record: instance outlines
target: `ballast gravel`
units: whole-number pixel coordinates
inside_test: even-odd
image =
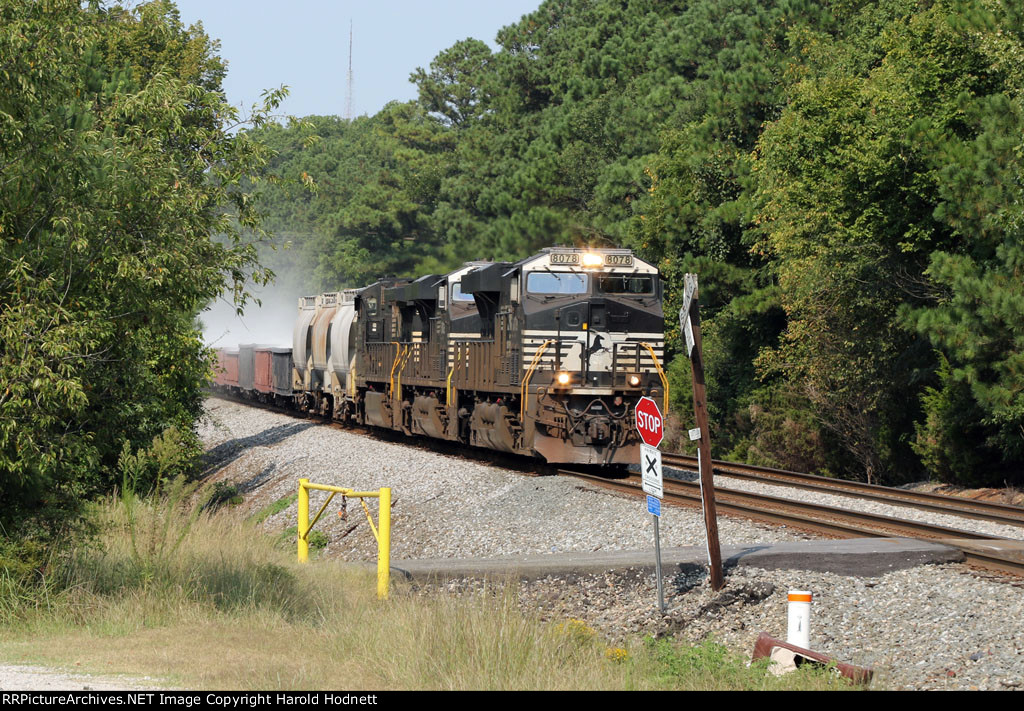
[[[920,566],[869,579],[808,571],[737,568],[727,571],[725,589],[715,594],[703,569],[665,576],[666,614],[657,612],[654,575],[630,573],[551,577],[517,584],[523,607],[551,620],[582,619],[613,644],[636,635],[672,636],[692,642],[710,638],[748,656],[760,631],[784,640],[787,622],[786,597],[788,589],[812,590],[811,648],[844,662],[874,668],[875,688],[1004,690],[1024,688],[1024,585],[1017,579],[979,574],[962,565]],[[244,496],[241,514],[252,515],[283,499],[294,499],[298,479],[364,490],[390,486],[394,493],[392,559],[493,557],[530,553],[612,550],[649,550],[652,546],[650,519],[639,500],[559,477],[532,477],[461,457],[438,453],[223,400],[209,399],[200,434],[206,444],[208,480],[233,482]],[[344,561],[374,561],[377,550],[359,501],[347,501],[347,517],[338,517],[337,497],[316,527],[329,539],[322,555]],[[737,544],[807,539],[804,533],[728,517],[718,518],[722,543]],[[672,507],[660,521],[663,546],[702,545],[705,539],[700,511]],[[488,584],[474,579],[417,587],[423,593],[440,589],[459,594],[486,594]],[[262,523],[268,533],[280,533],[296,526],[297,506],[294,501]],[[316,491],[311,497],[311,513],[318,511],[326,495]]]
[[[645,549],[652,546],[652,527],[643,502],[568,478],[530,476],[465,458],[351,432],[323,424],[227,401],[210,399],[200,433],[205,444],[212,480],[232,481],[245,496],[242,512],[255,513],[277,500],[296,494],[299,477],[318,483],[366,491],[392,487],[392,559],[488,557],[556,552]],[[359,500],[348,500],[345,518],[339,516],[340,497],[336,497],[315,528],[330,538],[323,554],[347,560],[376,560],[376,547]],[[773,528],[738,519],[720,519],[721,539],[741,543],[807,539],[806,535],[783,528]],[[665,547],[704,544],[703,522],[698,511],[680,509],[680,514],[664,518],[660,531]],[[263,522],[268,531],[281,531],[296,525],[296,502]],[[314,516],[329,494],[316,491],[310,493],[310,516]],[[376,501],[368,504],[376,518]]]

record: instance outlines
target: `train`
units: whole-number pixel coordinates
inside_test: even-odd
[[[250,344],[218,351],[212,388],[250,399],[280,405],[345,423],[376,427],[541,459],[552,464],[572,464],[622,468],[639,461],[640,440],[635,427],[635,403],[644,395],[668,407],[668,383],[662,364],[664,349],[663,283],[658,270],[626,249],[552,247],[517,262],[474,261],[448,274],[431,274],[413,278],[383,278],[367,286],[299,298],[291,348]]]

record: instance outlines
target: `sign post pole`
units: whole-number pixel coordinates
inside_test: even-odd
[[[642,397],[635,407],[635,418],[637,429],[643,441],[641,445],[641,465],[642,487],[647,494],[647,508],[652,517],[655,543],[656,577],[659,611],[665,613],[660,546],[659,520],[661,513],[660,500],[663,496],[663,481],[661,455],[658,447],[664,435],[664,420],[656,402],[649,397]]]
[[[706,392],[702,359],[702,344],[700,324],[697,274],[685,274],[683,306],[679,312],[680,326],[686,342],[686,352],[691,362],[693,393],[696,428],[691,434],[691,439],[697,439],[699,443],[698,458],[702,500],[706,531],[711,585],[714,591],[720,590],[724,584],[714,493],[710,439],[706,401]]]
[[[659,516],[652,515],[654,530],[656,561],[656,572],[658,601],[659,611],[665,613],[665,606],[663,588],[662,571],[660,549]]]

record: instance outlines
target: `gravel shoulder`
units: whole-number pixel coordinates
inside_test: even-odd
[[[136,691],[166,689],[156,686],[147,678],[139,679],[115,676],[102,676],[74,673],[62,670],[33,666],[1,664],[0,669],[0,691]]]
[[[1024,687],[1024,585],[1019,581],[974,572],[961,565],[923,566],[868,578],[805,571],[738,568],[728,572],[724,591],[711,592],[704,570],[681,571],[665,577],[667,614],[657,614],[654,576],[630,574],[555,576],[518,585],[524,609],[550,620],[582,619],[611,641],[635,635],[671,635],[694,641],[712,637],[740,653],[749,654],[760,631],[784,639],[786,632],[786,593],[790,588],[814,591],[810,646],[841,661],[875,668],[876,686],[901,689],[1016,689]],[[648,550],[652,545],[649,519],[638,500],[559,477],[529,477],[475,461],[411,447],[213,398],[200,432],[207,447],[210,480],[234,482],[245,496],[238,513],[248,516],[295,492],[300,476],[319,483],[364,489],[393,487],[393,559],[486,557],[567,551]],[[317,525],[330,539],[323,555],[342,561],[375,561],[375,545],[359,503],[350,500],[346,520],[329,510]],[[804,533],[723,516],[719,522],[722,543],[737,544],[808,539]],[[704,531],[699,511],[672,507],[660,522],[665,546],[704,545]],[[424,593],[441,589],[458,594],[488,594],[486,583],[472,579],[414,588]],[[263,522],[268,532],[281,532],[296,524],[295,503]],[[314,512],[324,499],[311,496]]]

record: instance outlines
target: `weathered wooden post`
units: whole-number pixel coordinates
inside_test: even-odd
[[[684,274],[684,301],[679,314],[681,330],[685,339],[686,351],[691,363],[693,394],[696,429],[690,431],[690,440],[698,440],[698,454],[699,476],[706,532],[712,590],[718,591],[724,584],[714,493],[710,439],[706,401],[706,392],[702,359],[702,348],[698,296],[698,282],[696,274]]]

